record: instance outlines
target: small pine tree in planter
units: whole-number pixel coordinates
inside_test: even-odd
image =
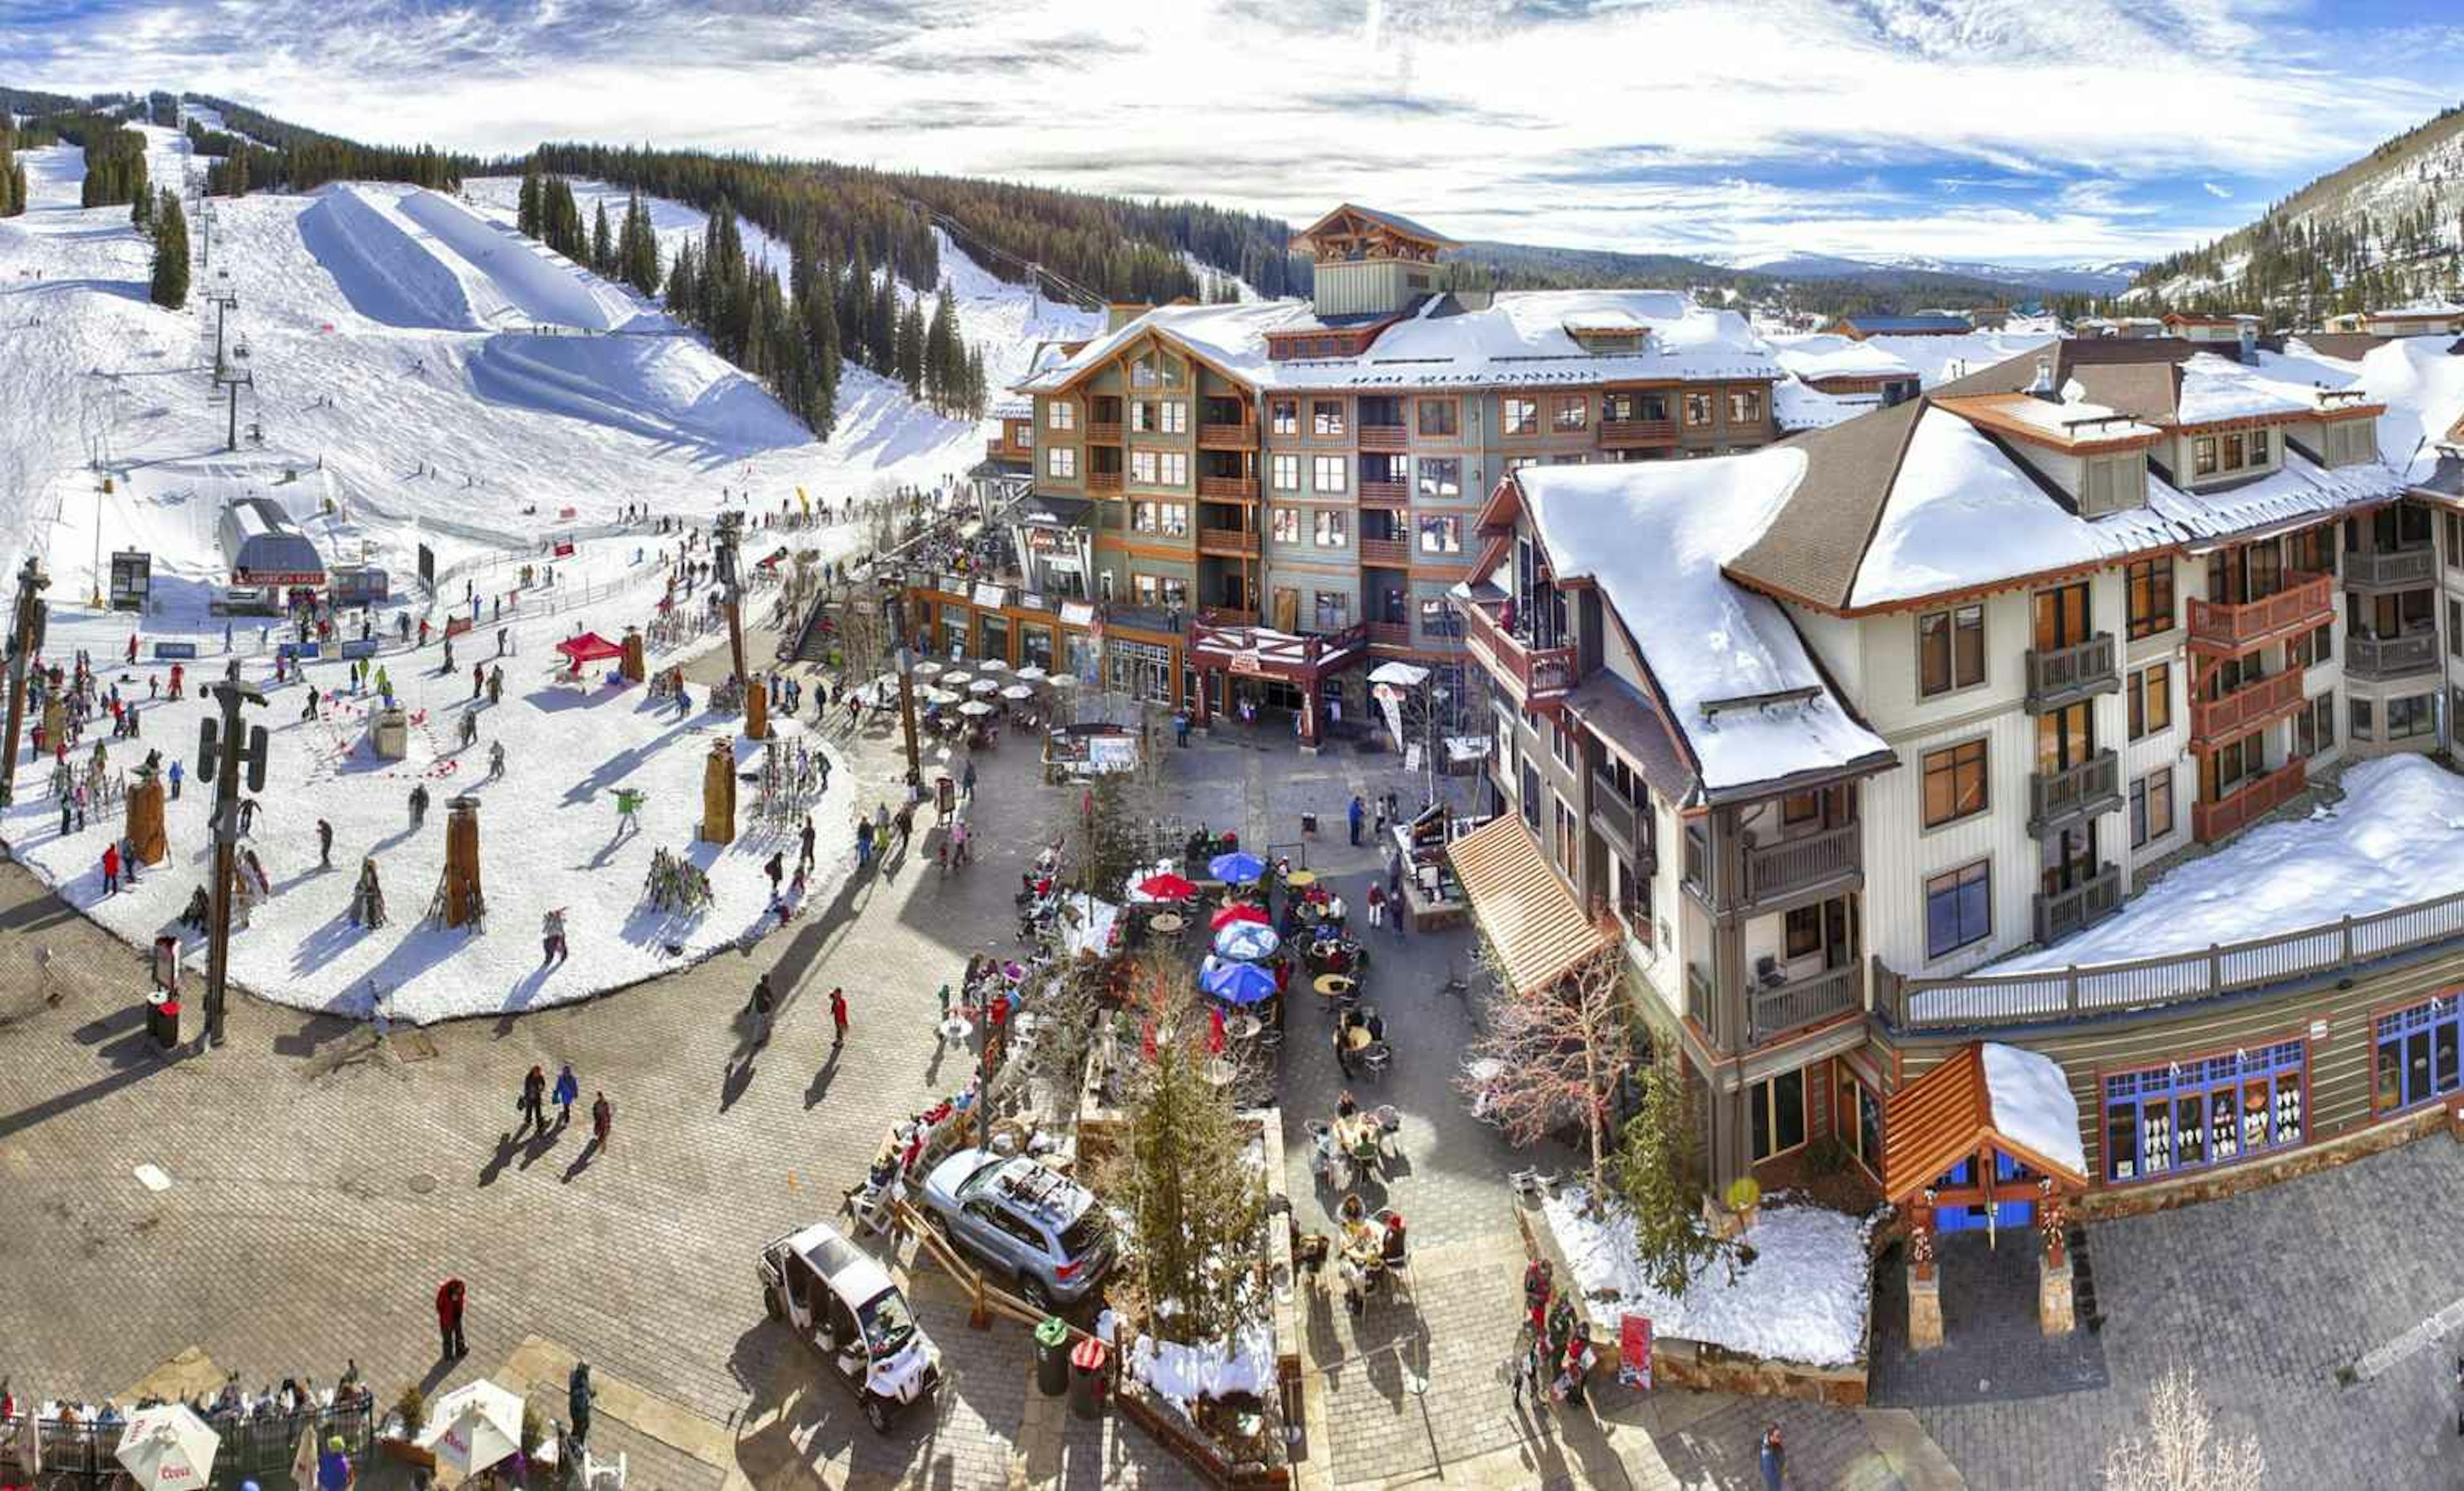
[[[1641,1074],[1639,1107],[1620,1134],[1613,1173],[1617,1196],[1633,1215],[1639,1258],[1652,1287],[1673,1299],[1682,1298],[1695,1276],[1714,1259],[1736,1260],[1736,1245],[1705,1222],[1691,1104],[1673,1054],[1649,1062]]]

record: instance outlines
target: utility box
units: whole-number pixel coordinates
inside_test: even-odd
[[[407,713],[398,707],[382,709],[375,714],[371,729],[371,738],[377,756],[384,759],[402,759],[407,755]]]

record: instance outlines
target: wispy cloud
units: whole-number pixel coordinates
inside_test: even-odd
[[[2464,52],[2442,8],[2378,4],[2359,26],[2332,0],[869,0],[827,6],[778,0],[56,0],[0,11],[0,55],[12,82],[82,89],[158,85],[223,93],[337,132],[496,151],[571,137],[689,144],[1032,179],[1089,189],[1199,196],[1304,221],[1337,197],[1386,202],[1463,237],[1508,236],[1577,246],[1722,252],[1771,249],[2043,259],[2158,252],[2236,226],[2225,181],[2260,199],[2354,156],[2464,92]]]

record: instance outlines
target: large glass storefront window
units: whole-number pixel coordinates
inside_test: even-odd
[[[2413,1107],[2458,1089],[2459,1022],[2464,1022],[2457,998],[2451,994],[2377,1019],[2372,1108],[2384,1112]]]
[[[1053,668],[1052,635],[1049,626],[1027,625],[1021,627],[1021,655],[1024,664],[1042,668],[1049,671]]]
[[[1009,627],[1008,618],[999,613],[987,611],[981,615],[981,655],[986,658],[1007,661],[1009,654],[1008,631]]]
[[[2257,1152],[2299,1145],[2306,1136],[2306,1046],[2295,1041],[2109,1077],[2104,1082],[2104,1165],[2108,1181],[2124,1182],[2234,1161]]]
[[[1172,696],[1171,652],[1167,647],[1117,640],[1106,643],[1110,687],[1138,699],[1169,703]]]

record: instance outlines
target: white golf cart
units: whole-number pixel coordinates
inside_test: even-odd
[[[868,1423],[878,1433],[887,1434],[899,1412],[933,1393],[940,1384],[939,1354],[895,1283],[880,1264],[826,1223],[817,1223],[770,1242],[763,1250],[758,1268],[768,1313],[820,1351],[837,1379],[857,1395]]]

